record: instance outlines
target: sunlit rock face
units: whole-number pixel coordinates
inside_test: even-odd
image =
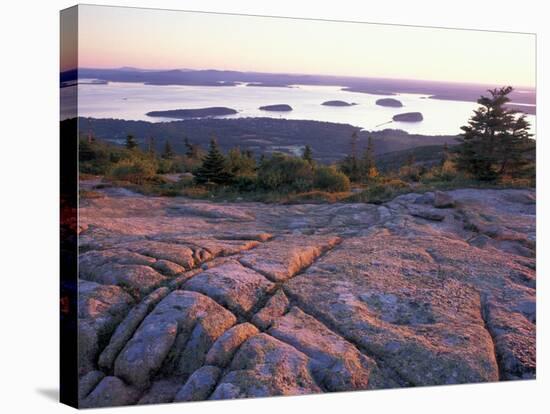
[[[254,203],[215,203],[176,198],[148,197],[113,188],[97,190],[102,197],[81,200],[79,338],[80,403],[85,407],[318,393],[326,392],[535,378],[536,283],[535,244],[535,192],[530,190],[457,190],[447,192],[403,195],[381,205],[353,203],[282,205]]]

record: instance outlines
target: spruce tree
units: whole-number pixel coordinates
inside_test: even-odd
[[[496,179],[503,175],[514,175],[521,171],[522,166],[526,163],[525,152],[529,150],[531,144],[529,139],[531,135],[528,131],[529,125],[524,115],[518,116],[515,111],[506,108],[506,104],[511,100],[508,96],[514,89],[509,86],[488,91],[490,96],[481,96],[477,103],[481,106],[475,110],[466,126],[461,127],[463,132],[459,137],[460,144],[457,148],[457,167],[478,179],[486,181]]]
[[[154,137],[150,137],[148,143],[148,153],[151,158],[155,158],[156,154],[155,147],[155,139]]]
[[[306,145],[303,152],[302,157],[304,160],[311,164],[315,161],[313,159],[313,155],[312,148],[308,145]]]
[[[161,156],[164,159],[168,160],[173,158],[175,154],[174,153],[172,149],[172,147],[169,140],[166,140],[165,143],[163,152]]]
[[[415,155],[411,153],[412,154],[407,155],[405,162],[405,166],[408,167],[413,167],[416,162],[416,158]]]
[[[125,145],[127,149],[132,150],[136,149],[138,145],[136,140],[134,136],[130,134],[128,136],[127,134]]]
[[[444,146],[443,146],[441,162],[440,161],[440,166],[443,166],[450,158],[450,154],[448,146],[449,145],[445,142]]]
[[[190,159],[198,159],[199,157],[199,147],[196,145],[191,143],[187,137],[184,138],[184,143],[186,150],[185,155]]]
[[[368,141],[367,147],[363,157],[362,163],[362,167],[363,171],[362,175],[368,179],[378,176],[378,169],[377,171],[374,155],[374,147],[373,140],[371,136],[369,136]]]
[[[351,151],[349,155],[344,159],[340,167],[341,171],[348,176],[351,181],[354,182],[360,181],[361,177],[361,171],[357,154],[358,133],[355,129],[351,136],[350,143]]]
[[[195,177],[197,183],[202,184],[208,183],[223,184],[227,184],[231,182],[232,174],[226,170],[226,160],[219,148],[216,139],[211,138],[209,150],[206,156],[204,157],[202,165],[196,170]]]
[[[351,140],[351,167],[350,171],[351,173],[350,177],[352,181],[361,181],[361,172],[359,162],[357,149],[358,137],[358,132],[359,131],[355,130],[352,135]]]
[[[496,166],[498,175],[501,176],[507,175],[514,176],[522,175],[525,166],[530,162],[526,156],[528,152],[533,150],[535,145],[533,140],[529,138],[533,135],[529,133],[530,125],[526,119],[526,115],[523,114],[518,117],[514,117],[507,131],[500,137],[500,141],[497,147],[498,165]]]

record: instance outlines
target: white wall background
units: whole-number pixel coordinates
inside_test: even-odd
[[[0,411],[5,413],[26,412],[68,412],[72,409],[57,404],[58,364],[58,45],[58,10],[75,4],[64,0],[32,1],[2,2],[0,17],[0,103],[1,107],[0,124],[0,259]],[[550,157],[545,119],[549,96],[543,73],[550,70],[549,58],[550,32],[544,1],[466,0],[457,1],[417,0],[366,1],[340,0],[331,2],[286,0],[264,2],[249,0],[129,0],[97,1],[97,3],[149,7],[349,20],[372,22],[532,32],[538,33],[538,231],[538,381],[456,386],[249,400],[234,402],[216,402],[108,409],[101,412],[164,413],[240,413],[244,412],[281,413],[330,413],[348,411],[378,413],[412,412],[435,413],[495,412],[502,413],[536,413],[548,408],[548,327],[544,329],[550,296],[544,277],[548,275],[548,218],[548,163],[543,163]]]

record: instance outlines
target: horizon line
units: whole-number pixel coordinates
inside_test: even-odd
[[[262,74],[279,75],[302,76],[331,77],[336,78],[361,79],[370,79],[396,81],[427,82],[445,84],[449,83],[459,85],[484,86],[494,86],[497,84],[486,83],[475,81],[468,82],[452,80],[436,80],[417,78],[397,78],[391,77],[363,76],[324,74],[319,74],[292,72],[270,72],[247,70],[247,71],[231,69],[225,69],[203,68],[199,69],[183,68],[164,68],[154,69],[130,66],[108,67],[78,66],[70,69],[61,70],[60,73],[65,73],[70,71],[82,69],[93,70],[131,70],[147,72],[171,72],[175,71],[186,72],[212,71],[225,72],[249,73]],[[530,89],[536,92],[537,85],[520,85],[514,86],[510,83],[504,86],[511,86],[515,89],[525,88]]]

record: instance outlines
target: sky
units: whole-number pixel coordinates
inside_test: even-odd
[[[497,84],[531,87],[535,86],[536,55],[535,34],[525,34],[358,23],[352,23],[188,12],[84,5],[79,7],[78,66],[90,68],[114,68],[126,66],[148,69],[211,69],[282,73],[316,74]]]

